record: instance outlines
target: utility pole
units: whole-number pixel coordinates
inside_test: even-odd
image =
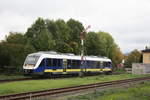
[[[81,65],[80,69],[81,69],[80,73],[80,77],[83,77],[84,71],[83,72],[84,62],[84,43],[85,35],[87,31],[91,26],[90,25],[85,28],[87,29],[85,29],[80,33],[81,45]]]

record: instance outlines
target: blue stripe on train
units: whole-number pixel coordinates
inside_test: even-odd
[[[63,69],[63,67],[58,67],[52,66],[54,67],[45,66],[41,66],[36,69],[34,69],[34,72],[42,72],[46,69]]]

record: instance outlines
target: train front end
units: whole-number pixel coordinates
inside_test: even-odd
[[[40,55],[38,54],[29,54],[26,58],[26,59],[23,66],[24,74],[25,75],[32,75],[37,74],[35,71],[37,67],[37,63],[40,57]]]

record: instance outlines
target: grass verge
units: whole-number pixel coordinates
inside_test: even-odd
[[[139,77],[149,76],[147,75],[138,75],[126,74],[123,74],[119,75],[105,75],[93,76],[81,78],[77,77],[78,78],[74,78],[56,79],[57,80],[53,79],[39,80],[32,80],[16,82],[5,83],[1,83],[0,86],[0,95],[3,95],[17,93],[24,92],[35,91],[48,89],[59,88],[71,86],[73,86],[87,84],[102,82],[110,81],[115,80],[125,79]]]
[[[0,80],[15,79],[24,78],[25,78],[27,77],[20,75],[0,75]]]
[[[128,88],[124,89],[126,88],[116,89],[112,89],[104,91],[98,92],[99,91],[89,94],[80,96],[72,97],[68,98],[68,100],[149,100],[150,98],[150,82],[145,82],[144,84],[136,85],[132,87]]]

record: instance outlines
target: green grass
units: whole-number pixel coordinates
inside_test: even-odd
[[[121,74],[122,73],[123,74],[128,73],[124,70],[126,69],[118,69],[112,72],[115,73]]]
[[[12,79],[25,78],[25,76],[19,75],[0,75],[0,80],[11,79]]]
[[[150,100],[150,82],[146,82],[146,83],[134,86],[134,87],[129,88],[113,89],[99,92],[95,92],[91,94],[85,95],[75,97],[71,97],[67,99],[70,100]]]
[[[36,80],[24,81],[18,82],[2,83],[0,85],[0,95],[10,94],[15,93],[25,92],[32,91],[42,90],[49,89],[65,87],[72,86],[80,85],[85,84],[95,83],[100,82],[104,82],[108,81],[124,79],[131,78],[146,76],[147,75],[138,75],[126,74],[122,74],[120,75],[104,75],[94,76],[81,78],[77,77],[79,78],[71,78],[59,79],[53,80],[55,79],[40,80]]]

